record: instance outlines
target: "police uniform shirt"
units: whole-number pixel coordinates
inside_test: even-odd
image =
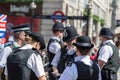
[[[13,35],[11,35],[8,40],[9,41],[15,41]]]
[[[63,73],[62,74],[59,80],[77,80],[78,76],[77,68],[75,64],[70,65],[72,66],[67,66]],[[75,61],[81,61],[85,64],[91,66],[92,66],[93,62],[90,60],[90,56],[77,56],[79,57],[75,57]],[[99,79],[97,80],[101,80],[101,75],[100,66],[99,68]]]
[[[58,53],[61,48],[60,44],[59,43],[55,41],[55,42],[50,43],[49,47],[49,51],[55,54]],[[55,39],[59,41],[60,41],[60,38],[53,36],[52,35],[51,39]]]
[[[100,50],[99,53],[98,61],[99,60],[103,60],[101,61],[107,62],[110,57],[112,56],[113,52],[112,48],[111,47],[111,46],[105,44],[107,43],[111,42],[110,43],[115,45],[113,41],[111,40],[107,40],[107,41],[103,43],[103,45]]]
[[[0,53],[0,68],[4,68],[6,65],[7,58],[8,56],[12,51],[12,49],[8,46],[6,46]],[[15,47],[19,47],[18,43],[17,42],[13,42],[13,45],[15,45]]]
[[[41,77],[41,76],[45,75],[44,69],[43,66],[42,60],[40,55],[32,54],[28,59],[27,64],[28,68],[29,68],[34,72],[37,77]],[[22,48],[19,49],[32,49],[32,46],[29,44],[24,45]],[[7,66],[5,69],[5,75],[9,75],[7,73]]]
[[[58,62],[59,64],[61,53],[61,51],[58,51],[60,52],[56,54],[51,63],[53,66],[57,67]],[[73,49],[70,50],[67,46],[67,54],[70,55],[74,54],[74,53],[76,50],[75,46]]]

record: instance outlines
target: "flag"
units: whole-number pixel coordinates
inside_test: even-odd
[[[2,47],[5,42],[6,30],[7,17],[8,16],[4,14],[0,14],[0,49]]]

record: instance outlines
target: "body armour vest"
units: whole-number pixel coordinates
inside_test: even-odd
[[[92,66],[87,65],[80,61],[76,61],[78,62],[74,62],[77,68],[78,73],[78,77],[77,80],[98,80],[99,76],[99,69],[96,63],[94,61],[92,65]]]
[[[8,75],[8,80],[38,80],[38,79],[35,75],[32,70],[27,67],[27,62],[29,58],[32,54],[36,53],[36,55],[39,55],[37,51],[37,50],[26,49],[24,50],[16,49],[8,56],[7,61]]]
[[[58,42],[61,46],[61,48],[63,44],[62,43],[62,42],[55,39],[50,39],[48,43],[47,50],[49,61],[50,65],[52,61],[55,55],[55,54],[49,51],[49,47],[52,42]],[[51,68],[51,65],[50,66]]]
[[[76,52],[75,51],[72,55],[68,55],[67,52],[68,48],[67,50],[67,46],[63,47],[65,48],[61,48],[61,53],[60,60],[58,64],[58,69],[59,73],[62,73],[67,66],[68,65],[70,64],[71,66],[71,63],[75,62],[74,61],[74,57],[76,56]]]
[[[117,73],[119,66],[119,53],[118,48],[114,45],[110,43],[106,43],[106,45],[112,46],[111,47],[113,51],[113,55],[109,58],[107,62],[103,68],[103,70],[106,69],[104,70],[109,70],[113,72],[113,73]]]
[[[17,47],[12,43],[8,44],[10,43],[6,44],[5,43],[5,47],[10,47],[13,52],[13,48],[14,49]],[[5,68],[4,66],[3,71],[1,75],[1,80],[5,80],[5,75],[4,74]],[[0,57],[2,57],[1,55]]]
[[[17,47],[13,44],[9,44],[11,45],[7,45],[12,49],[10,50],[13,50]]]

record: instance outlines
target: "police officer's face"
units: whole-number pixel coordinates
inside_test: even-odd
[[[20,34],[20,38],[23,42],[25,39],[25,32],[21,32]]]
[[[73,43],[76,43],[76,39],[72,39],[74,40],[67,41],[67,45],[72,44],[73,46]]]
[[[72,43],[76,43],[76,39],[77,38],[73,39]]]
[[[58,31],[60,36],[61,38],[63,35],[63,31],[61,30]]]
[[[99,39],[100,43],[104,43],[105,39],[105,37],[104,36],[100,36],[100,41]]]

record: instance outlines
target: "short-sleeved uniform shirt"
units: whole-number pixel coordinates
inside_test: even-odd
[[[12,50],[10,46],[7,46],[4,48],[3,49],[0,53],[0,68],[4,68],[6,65],[8,55],[12,52]],[[15,47],[19,47],[18,43],[17,42],[13,42],[13,44]]]
[[[61,45],[57,42],[56,41],[51,43],[50,43],[49,47],[49,51],[55,54],[59,52],[61,48]],[[56,37],[57,36],[52,36],[51,39],[55,39],[59,41],[60,41],[60,38]]]
[[[113,41],[111,40],[107,40],[107,41],[103,43],[103,45],[100,50],[99,53],[98,60],[101,60],[105,62],[105,64],[112,55],[113,53],[112,47],[108,45],[105,44],[110,43],[115,45]]]
[[[45,74],[43,66],[42,59],[40,55],[32,54],[28,59],[27,64],[28,68],[29,68],[34,72],[37,77],[41,77],[41,76],[45,75]],[[19,49],[32,49],[32,46],[29,44],[24,45],[22,48]],[[5,69],[5,75],[7,76],[8,75],[7,70],[7,66]]]

